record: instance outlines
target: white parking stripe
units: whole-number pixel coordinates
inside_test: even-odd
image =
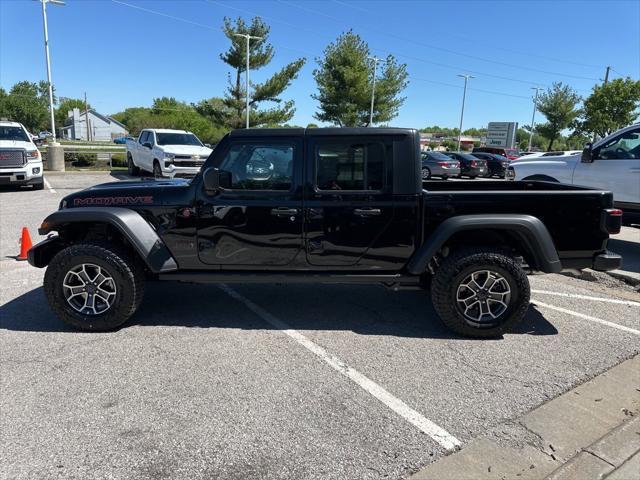
[[[223,284],[219,287],[233,298],[239,301],[261,318],[284,333],[324,361],[334,369],[348,378],[403,418],[448,450],[454,450],[462,444],[459,440],[442,428],[429,420],[367,377],[346,364],[337,357],[328,352],[312,341],[263,309],[228,286]]]
[[[55,194],[57,193],[55,189],[53,189],[51,185],[47,179],[45,178],[47,177],[43,177],[43,180],[46,187],[50,192],[51,193]]]
[[[532,302],[536,305],[580,318],[605,325],[614,328],[636,335],[640,335],[640,330],[638,330],[601,319],[587,315],[567,309],[547,304],[539,301],[533,298]]]
[[[603,297],[596,297],[584,295],[556,292],[551,291],[541,290],[532,289],[531,292],[534,293],[557,296],[569,298],[583,299],[590,300],[606,302],[620,304],[631,306],[640,306],[640,302],[633,301],[627,300],[621,300]]]

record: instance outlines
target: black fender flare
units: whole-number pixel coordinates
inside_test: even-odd
[[[513,232],[521,243],[523,248],[532,256],[536,263],[535,268],[547,273],[558,273],[563,269],[552,239],[545,225],[537,218],[529,215],[513,214],[480,214],[478,215],[463,215],[450,218],[441,223],[412,257],[407,266],[408,273],[418,275],[424,273],[430,261],[443,246],[451,236],[458,232],[483,229],[502,230]]]
[[[110,225],[120,232],[123,236],[132,246],[153,273],[164,273],[177,270],[178,266],[170,251],[150,224],[137,212],[131,209],[116,207],[82,207],[59,210],[53,213],[44,220],[38,231],[40,235],[45,235],[53,231],[57,231],[70,224],[79,223],[101,223]],[[29,257],[34,259],[33,265],[41,268],[45,266],[51,258],[50,254],[45,254],[45,248],[50,253],[54,242],[49,242],[45,240],[32,248]],[[62,248],[61,241],[57,243]]]

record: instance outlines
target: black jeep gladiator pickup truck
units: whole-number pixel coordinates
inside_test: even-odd
[[[216,147],[194,180],[129,181],[99,185],[64,197],[58,211],[46,217],[39,230],[41,235],[58,232],[29,250],[29,261],[34,267],[48,267],[44,280],[45,292],[52,309],[67,323],[84,330],[115,329],[127,321],[141,304],[145,279],[205,283],[233,282],[377,284],[390,288],[429,288],[435,309],[445,324],[460,334],[473,337],[495,337],[510,329],[525,316],[531,296],[526,272],[559,272],[564,269],[618,269],[622,258],[606,249],[609,234],[619,232],[622,211],[614,209],[612,193],[548,182],[422,182],[419,137],[417,130],[388,128],[332,129],[253,129],[232,131]]]

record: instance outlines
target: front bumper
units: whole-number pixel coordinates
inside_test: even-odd
[[[182,167],[172,164],[162,169],[164,175],[171,178],[188,178],[196,176],[200,171],[203,165],[197,166]]]
[[[605,251],[605,252],[595,255],[593,259],[592,269],[598,271],[606,271],[615,270],[621,268],[622,264],[622,257],[614,252],[609,251]]]
[[[43,166],[42,162],[30,162],[23,166],[19,167],[8,167],[0,168],[0,185],[19,185],[17,184],[29,185],[42,182],[43,172]]]

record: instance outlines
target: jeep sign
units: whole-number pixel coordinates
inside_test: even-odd
[[[515,143],[515,139],[518,122],[489,122],[486,138],[486,146],[491,147],[498,147],[513,148]]]

